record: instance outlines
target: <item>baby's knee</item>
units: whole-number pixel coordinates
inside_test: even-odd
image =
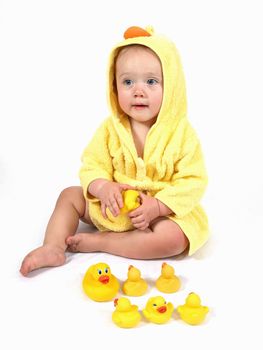
[[[79,186],[71,186],[62,190],[60,194],[59,198],[68,199],[66,200],[71,200],[76,198],[77,199],[82,196],[83,196],[82,188]]]
[[[182,253],[186,250],[189,245],[189,242],[186,236],[179,226],[176,226],[178,227],[174,229],[170,236],[170,246],[174,255],[178,255]]]
[[[176,237],[172,240],[171,248],[173,252],[173,255],[179,255],[185,251],[188,247],[189,246],[189,242],[186,236],[184,234]]]
[[[189,242],[186,236],[182,230],[179,226],[179,225],[174,222],[170,220],[166,222],[166,243],[169,250],[169,255],[171,256],[175,256],[180,254],[186,250],[189,244]]]
[[[72,186],[64,189],[60,194],[58,199],[58,203],[69,203],[73,205],[80,214],[84,215],[85,209],[85,199],[83,193],[82,187],[78,186]]]

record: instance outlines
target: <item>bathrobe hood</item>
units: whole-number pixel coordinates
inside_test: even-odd
[[[163,99],[161,108],[157,119],[150,131],[150,135],[155,129],[159,133],[164,127],[166,132],[168,131],[173,132],[174,127],[178,124],[179,120],[186,117],[187,109],[185,82],[183,71],[179,54],[173,42],[163,36],[154,34],[152,27],[145,30],[149,33],[149,36],[138,36],[125,39],[114,47],[109,57],[108,72],[109,81],[108,84],[108,99],[109,107],[112,112],[112,116],[115,121],[116,127],[121,129],[118,131],[122,132],[122,125],[125,129],[126,123],[126,116],[123,114],[118,105],[114,79],[115,65],[115,61],[119,51],[123,47],[135,44],[142,45],[147,47],[154,51],[161,61],[163,76]],[[129,28],[126,32],[132,29]]]
[[[120,49],[126,46],[137,44],[145,46],[151,49],[159,58],[162,66],[163,78],[163,100],[156,122],[151,128],[147,136],[148,140],[147,144],[149,144],[149,138],[153,137],[155,140],[155,133],[162,135],[162,140],[165,136],[168,141],[171,135],[174,131],[181,119],[186,118],[187,108],[185,82],[184,75],[178,51],[174,43],[165,37],[154,33],[151,27],[146,28],[146,31],[142,30],[138,33],[131,27],[124,33],[128,38],[119,43],[113,48],[109,58],[108,71],[108,102],[112,117],[117,131],[123,140],[129,140],[127,133],[127,118],[120,109],[118,104],[114,80],[115,62],[117,56]],[[132,35],[142,35],[140,36],[128,37]],[[167,143],[163,141],[164,147]],[[152,144],[155,148],[157,144]],[[148,34],[148,36],[143,36]]]

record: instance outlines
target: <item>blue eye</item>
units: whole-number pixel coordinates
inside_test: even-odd
[[[98,274],[102,274],[102,270],[98,269]]]
[[[105,268],[105,273],[108,273],[109,272],[108,268]]]
[[[154,85],[158,83],[159,82],[155,79],[152,78],[147,80],[147,84],[152,85]]]
[[[125,83],[123,84],[129,86],[132,85],[132,80],[130,79],[125,79],[123,83]]]

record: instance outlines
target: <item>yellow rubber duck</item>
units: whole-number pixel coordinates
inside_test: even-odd
[[[141,278],[141,271],[132,265],[130,265],[128,269],[127,279],[124,283],[122,289],[125,294],[131,296],[140,296],[146,293],[148,286],[145,280]]]
[[[113,299],[116,295],[118,291],[120,286],[118,281],[116,277],[112,274],[109,266],[105,263],[100,262],[94,265],[90,266],[88,270],[87,270],[83,279],[82,284],[84,291],[92,300],[101,302],[102,301],[108,301]]]
[[[114,305],[116,309],[112,314],[112,319],[115,324],[120,327],[125,328],[131,328],[137,326],[141,319],[141,315],[138,310],[138,306],[134,305],[131,305],[131,303],[129,299],[125,297],[120,297],[122,298],[116,299],[114,301]]]
[[[179,314],[182,320],[191,325],[197,325],[203,322],[209,310],[210,309],[206,306],[202,306],[201,303],[200,297],[196,294],[192,292],[187,297],[185,301],[185,304],[183,305],[178,306],[176,310]]]
[[[122,191],[123,205],[124,206],[120,208],[120,212],[118,216],[116,218],[107,207],[106,209],[106,213],[108,218],[111,222],[119,222],[117,221],[122,220],[126,221],[127,219],[127,215],[130,211],[134,210],[140,206],[140,201],[139,192],[135,190],[124,190],[126,191]]]
[[[156,280],[156,288],[160,291],[166,293],[173,293],[179,290],[179,289],[181,285],[180,279],[175,275],[173,267],[165,262],[162,265],[161,273],[160,277]]]
[[[123,214],[126,214],[131,211],[135,209],[140,206],[139,196],[139,192],[135,190],[127,190],[122,192],[123,202],[124,204],[120,211],[122,215]]]
[[[166,303],[165,299],[161,296],[150,297],[147,303],[145,308],[142,312],[146,319],[152,322],[157,324],[161,324],[165,323],[171,318],[174,307],[172,303]]]

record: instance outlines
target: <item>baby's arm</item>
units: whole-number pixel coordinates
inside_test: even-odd
[[[198,205],[207,185],[207,176],[200,142],[196,134],[193,129],[189,127],[185,132],[184,141],[182,141],[181,147],[178,152],[174,165],[174,173],[171,178],[170,183],[165,186],[164,189],[156,193],[155,197],[170,208],[175,214],[177,218],[181,218],[187,215]]]
[[[92,181],[88,187],[88,192],[93,196],[97,198],[99,198],[98,195],[98,193],[103,186],[105,184],[111,181],[104,179],[97,179],[93,181]]]
[[[157,199],[158,204],[159,208],[159,216],[166,216],[171,214],[174,212],[171,209],[159,200]]]
[[[86,200],[94,200],[94,197],[90,193],[88,189],[91,183],[96,180],[105,181],[113,181],[113,172],[112,159],[108,147],[108,143],[109,135],[107,124],[108,126],[107,119],[98,129],[91,140],[86,148],[85,148],[81,158],[82,162],[82,165],[79,172],[80,181],[83,189],[83,193]]]

